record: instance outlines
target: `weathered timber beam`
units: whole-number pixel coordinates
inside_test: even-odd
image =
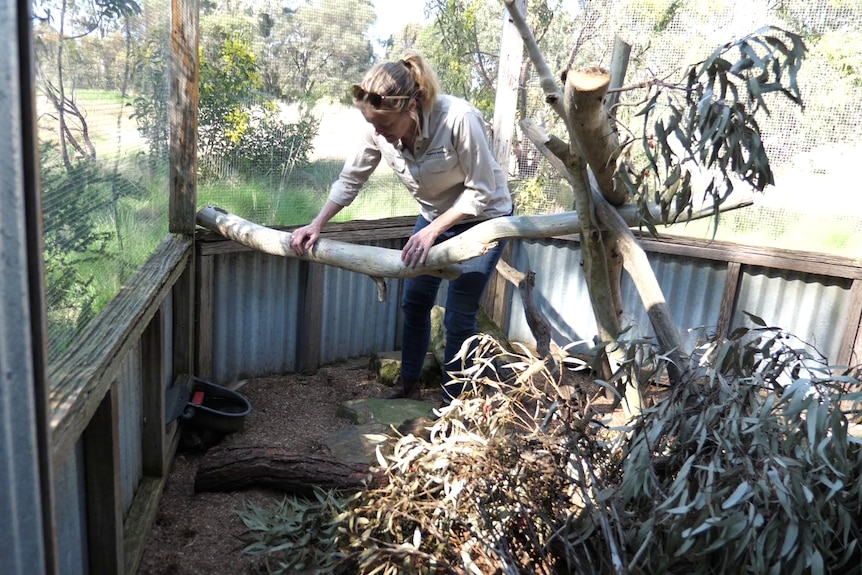
[[[356,244],[323,238],[318,239],[312,251],[301,257],[289,246],[291,233],[262,226],[209,205],[197,213],[197,224],[236,242],[261,252],[284,257],[291,257],[330,265],[370,276],[377,284],[381,300],[385,300],[385,284],[381,278],[405,278],[428,274],[452,280],[461,274],[458,263],[483,254],[498,241],[504,239],[543,239],[578,234],[581,230],[581,220],[576,212],[536,216],[518,216],[498,218],[480,223],[461,234],[431,248],[425,266],[407,267],[401,262],[399,250]],[[618,211],[626,225],[636,228],[641,222],[636,206],[623,206]],[[711,207],[691,214],[692,219],[715,215]],[[746,204],[722,204],[722,212]],[[655,214],[660,211],[656,205]]]

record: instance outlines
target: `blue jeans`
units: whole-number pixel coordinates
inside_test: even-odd
[[[450,363],[460,350],[465,340],[477,333],[477,317],[481,298],[503,250],[504,242],[500,241],[493,249],[478,257],[462,262],[462,274],[456,279],[449,282],[445,307],[444,326],[446,331],[445,362],[443,373],[444,403],[462,392],[462,384],[452,384],[448,370],[457,371],[467,366]],[[403,322],[401,375],[404,380],[416,381],[420,379],[423,363],[429,347],[431,331],[430,317],[442,278],[427,275],[406,279],[402,302]],[[454,226],[442,234],[435,243],[440,243],[461,233],[473,226],[475,222]],[[419,216],[413,231],[413,235],[431,223]]]

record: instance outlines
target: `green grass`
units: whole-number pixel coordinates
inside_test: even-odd
[[[99,307],[103,307],[119,290],[131,274],[150,257],[168,233],[167,210],[162,193],[154,193],[152,191],[144,197],[136,198],[121,198],[118,203],[116,213],[112,210],[107,210],[102,213],[97,221],[97,230],[111,233],[113,238],[109,245],[108,252],[115,255],[115,260],[104,263],[113,264],[111,269],[98,269],[103,266],[95,265],[91,268],[97,289]]]
[[[76,100],[80,102],[86,102],[91,103],[95,102],[100,103],[122,103],[122,100],[120,92],[112,90],[82,89],[77,89],[74,93]]]
[[[340,212],[336,219],[340,221],[347,221],[355,219],[379,219],[383,218],[418,214],[418,205],[411,195],[394,174],[387,170],[382,170],[372,176],[366,186],[352,204]]]
[[[315,217],[328,198],[331,185],[338,177],[344,162],[326,159],[294,170],[288,178],[254,178],[204,181],[198,185],[198,207],[212,205],[259,224],[273,227],[306,224]],[[395,216],[417,214],[417,204],[392,172],[381,168],[372,176],[355,201],[336,216],[333,221],[348,221],[354,219],[376,219]]]
[[[747,245],[827,254],[852,258],[859,258],[862,251],[862,222],[858,218],[827,215],[805,214],[794,210],[753,206],[721,214],[717,233],[713,236],[714,229],[713,220],[708,218],[675,225],[667,228],[659,226],[658,231],[663,234],[703,239],[724,241]]]

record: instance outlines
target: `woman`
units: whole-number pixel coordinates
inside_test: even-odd
[[[355,198],[382,159],[389,165],[419,204],[419,214],[413,231],[400,254],[405,266],[423,265],[432,246],[456,235],[481,221],[512,214],[512,202],[504,174],[492,155],[481,114],[465,100],[441,93],[436,74],[418,53],[408,52],[401,60],[377,64],[353,90],[354,101],[369,124],[354,156],[348,158],[338,179],[332,186],[329,199],[311,223],[296,230],[290,244],[301,256],[315,244],[324,225]],[[448,371],[462,368],[451,363],[466,339],[477,333],[476,320],[481,297],[503,249],[501,241],[494,249],[479,257],[463,262],[463,274],[449,284],[444,319],[446,334],[443,404],[447,404],[464,390],[460,384],[454,383]],[[441,279],[424,275],[406,280],[402,303],[403,317],[402,362],[401,372],[388,398],[421,399],[421,371],[430,340],[430,315]]]

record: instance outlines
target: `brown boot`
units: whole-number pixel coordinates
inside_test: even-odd
[[[390,392],[384,396],[384,399],[395,399],[404,398],[417,400],[421,400],[421,382],[417,380],[415,381],[405,380],[399,375],[396,379]]]

